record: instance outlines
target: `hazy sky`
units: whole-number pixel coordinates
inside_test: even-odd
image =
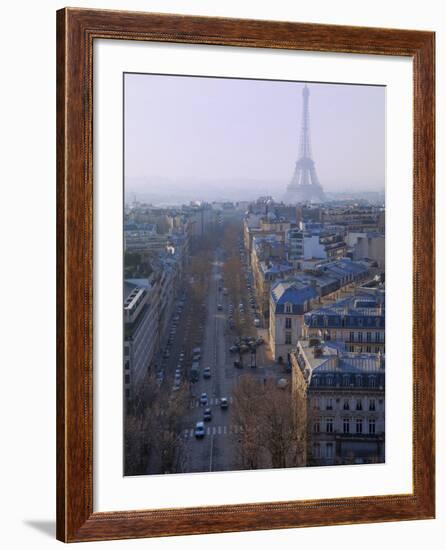
[[[302,115],[302,82],[269,81],[154,75],[126,74],[125,79],[125,167],[127,187],[137,178],[160,179],[175,192],[175,187],[183,182],[203,182],[221,192],[222,183],[266,181],[271,194],[280,196],[292,175],[297,158]],[[308,83],[310,94],[310,124],[313,156],[320,181],[326,191],[363,190],[382,190],[384,186],[385,152],[385,87]]]

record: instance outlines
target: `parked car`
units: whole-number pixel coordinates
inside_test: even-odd
[[[231,353],[235,353],[238,352],[239,348],[237,345],[232,345],[229,349],[229,350]]]
[[[203,392],[200,397],[200,404],[203,405],[207,405],[208,403],[208,397],[207,393]]]
[[[211,408],[207,408],[204,410],[203,417],[204,421],[211,421],[212,419],[212,412]]]
[[[260,320],[259,318],[255,318],[254,320],[254,324],[256,327],[260,327]]]
[[[264,338],[262,337],[258,337],[256,341],[257,346],[258,345],[260,345],[264,344]]]
[[[203,421],[198,421],[196,424],[194,432],[196,438],[203,438],[205,434],[205,430],[204,423]]]
[[[240,361],[239,360],[235,360],[233,364],[234,364],[234,367],[242,369],[240,368],[244,368],[243,367]]]
[[[229,400],[225,397],[222,397],[220,400],[220,405],[221,409],[227,409],[229,404],[228,401]]]
[[[217,310],[220,311],[222,311],[223,307],[222,304],[218,304],[217,306]]]

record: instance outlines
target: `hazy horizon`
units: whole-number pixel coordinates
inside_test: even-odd
[[[198,200],[248,200],[267,194],[280,201],[291,178],[297,158],[302,115],[302,96],[303,82],[274,81],[135,74],[125,74],[125,194],[144,195],[158,202]],[[385,87],[342,84],[308,83],[310,94],[310,121],[312,152],[320,182],[326,192],[383,192],[385,184]]]

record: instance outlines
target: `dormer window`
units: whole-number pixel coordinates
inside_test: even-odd
[[[292,313],[292,304],[288,303],[286,303],[285,306],[285,313]]]

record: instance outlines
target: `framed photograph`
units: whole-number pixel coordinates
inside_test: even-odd
[[[69,542],[433,518],[435,512],[434,377],[434,32],[65,8],[57,12],[57,538]]]

